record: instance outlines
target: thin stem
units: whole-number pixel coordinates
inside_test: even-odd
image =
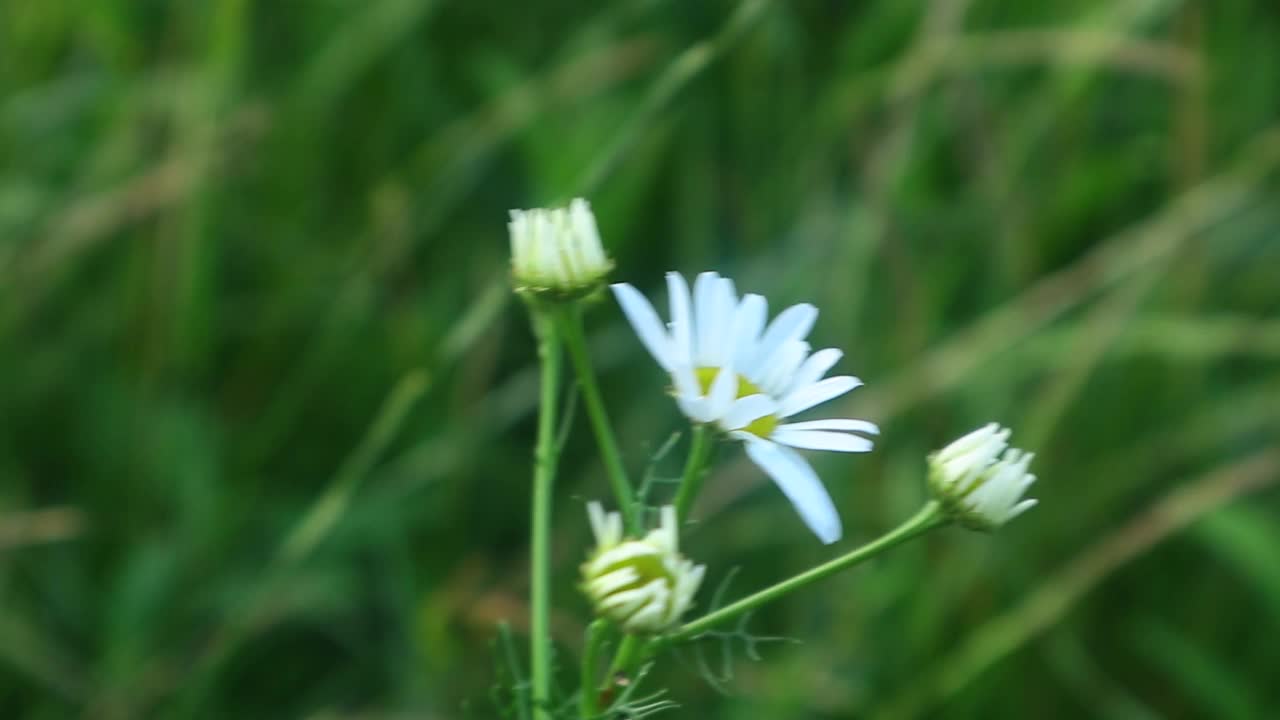
[[[629,674],[632,666],[639,657],[637,653],[641,650],[642,644],[639,636],[632,634],[627,634],[622,641],[611,665],[609,673],[611,679],[620,674]]]
[[[531,555],[531,673],[534,716],[540,720],[550,720],[551,641],[550,636],[550,543],[552,495],[557,463],[556,420],[561,364],[561,355],[557,334],[548,313],[543,307],[531,303],[530,307],[534,328],[538,338],[538,353],[541,364],[541,387],[533,485]]]
[[[518,660],[509,624],[501,621],[498,625],[498,643],[505,658],[511,675],[512,691],[518,720],[529,720],[528,701],[523,674]]]
[[[558,325],[574,369],[591,424],[609,480],[629,534],[636,534],[640,532],[639,511],[617,442],[610,423],[586,346],[580,306],[575,305],[560,309],[557,313]]]
[[[636,634],[625,634],[615,654],[609,670],[608,681],[612,683],[620,677],[625,678],[630,684],[632,677],[639,665],[648,654],[648,645]]]
[[[585,647],[581,662],[580,679],[580,717],[584,720],[589,720],[596,717],[599,711],[598,704],[598,684],[596,676],[600,652],[606,634],[607,622],[601,619],[597,619],[588,625],[586,632]]]
[[[681,627],[673,633],[655,640],[653,649],[691,639],[715,627],[793,591],[865,561],[893,547],[945,523],[946,519],[937,501],[930,501],[913,516],[902,524],[879,538],[832,560],[716,610]]]
[[[690,449],[679,488],[675,500],[677,517],[681,522],[685,519],[701,488],[705,475],[705,467],[713,446],[707,426],[694,425]]]

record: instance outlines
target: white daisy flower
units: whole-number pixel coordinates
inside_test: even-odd
[[[597,546],[591,557],[582,565],[583,589],[590,599],[597,613],[617,623],[625,632],[654,634],[670,628],[690,606],[704,575],[705,566],[696,565],[678,553],[678,534],[675,508],[669,505],[661,509],[661,524],[641,539],[624,539],[620,513],[605,513],[600,503],[590,502],[587,508]]]
[[[512,275],[517,288],[538,291],[548,291],[566,294],[578,294],[595,289],[610,271],[613,264],[604,252],[594,216],[586,200],[578,198],[572,201],[568,208],[512,210],[509,228],[512,251]]]
[[[872,450],[871,440],[851,433],[877,434],[879,429],[868,420],[832,419],[785,423],[785,419],[847,393],[863,383],[853,376],[823,377],[843,355],[840,350],[828,348],[813,353],[805,339],[815,322],[819,311],[808,303],[788,307],[766,325],[767,302],[761,295],[747,294],[739,298],[732,281],[711,271],[698,275],[692,294],[682,274],[667,273],[671,320],[665,326],[648,300],[631,285],[620,283],[611,286],[624,312],[647,350],[671,376],[677,405],[694,422],[712,424],[745,444],[748,456],[776,482],[809,527],[826,544],[841,538],[841,523],[831,499],[810,465],[794,448],[857,452]]]
[[[1037,478],[1026,471],[1034,455],[1008,446],[1009,429],[991,423],[956,440],[929,457],[929,485],[934,495],[957,521],[969,528],[989,531],[1001,526],[1037,504],[1036,499],[1023,499],[1023,493]]]

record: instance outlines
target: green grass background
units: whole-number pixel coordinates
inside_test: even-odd
[[[492,718],[494,624],[507,619],[524,653],[528,499],[536,376],[526,316],[507,290],[506,210],[589,197],[621,278],[661,299],[661,272],[717,269],[781,306],[811,300],[823,310],[813,341],[847,350],[840,367],[867,384],[826,410],[880,421],[884,433],[872,455],[814,458],[846,521],[845,548],[889,528],[921,503],[924,454],[989,419],[1013,426],[1016,444],[1037,451],[1039,507],[993,537],[948,529],[756,614],[747,629],[796,641],[734,646],[731,679],[709,645],[714,684],[689,653],[654,674],[689,718],[1266,718],[1280,715],[1280,454],[1280,7],[1257,0],[622,2],[3,0],[0,4],[0,718]],[[710,569],[700,603],[736,567],[729,594],[748,592],[829,557],[762,474],[726,448],[684,549]],[[633,473],[682,425],[660,375],[609,300],[589,314],[590,340]],[[570,436],[557,491],[555,629],[568,686],[588,612],[572,584],[588,538],[582,504],[608,491],[589,433],[581,422]],[[674,475],[683,457],[680,444],[654,470]]]

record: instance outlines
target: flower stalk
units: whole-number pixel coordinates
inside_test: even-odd
[[[693,426],[691,445],[674,503],[678,519],[681,523],[686,519],[689,511],[700,490],[706,474],[706,467],[714,445],[713,439],[706,425],[697,424]]]
[[[579,709],[582,720],[589,720],[596,717],[599,712],[598,684],[596,673],[600,660],[600,654],[606,634],[608,623],[602,619],[597,619],[587,626],[583,655],[581,660]]]
[[[628,675],[632,673],[636,664],[642,655],[641,651],[645,644],[639,635],[627,634],[623,638],[611,664],[609,672],[611,678],[620,675]]]
[[[765,604],[836,573],[864,562],[894,547],[948,522],[940,504],[931,500],[908,520],[884,535],[841,556],[711,612],[682,626],[674,632],[656,639],[651,644],[650,651],[692,639],[724,623]]]
[[[534,470],[531,528],[531,685],[534,716],[537,720],[550,720],[551,652],[550,623],[550,544],[552,495],[558,459],[557,435],[557,410],[561,370],[560,344],[553,320],[545,306],[533,299],[530,303],[531,318],[538,341],[538,353],[541,367],[540,400]]]
[[[636,502],[617,441],[605,407],[587,349],[583,327],[581,307],[575,303],[556,308],[557,324],[574,370],[591,426],[618,506],[622,514],[627,532],[633,534],[638,533],[640,528],[639,507]]]

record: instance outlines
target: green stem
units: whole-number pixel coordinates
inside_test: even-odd
[[[599,663],[599,655],[606,634],[607,622],[601,619],[597,619],[588,626],[586,632],[585,647],[581,663],[580,700],[580,717],[584,720],[589,720],[596,717],[599,711],[598,704],[598,697],[599,691],[596,676],[596,670]]]
[[[611,426],[586,346],[580,306],[575,305],[561,309],[557,314],[559,327],[575,372],[589,418],[616,501],[623,516],[628,533],[634,536],[640,532],[640,509],[635,501],[631,484],[628,478],[616,438]]]
[[[705,425],[695,425],[693,429],[691,445],[675,500],[677,517],[681,522],[685,519],[700,490],[706,474],[705,467],[713,446],[709,432]]]
[[[893,547],[945,523],[946,519],[940,505],[935,501],[930,501],[908,520],[879,538],[832,560],[716,610],[684,625],[674,632],[655,640],[653,649],[691,639],[715,627],[791,592],[867,560]]]
[[[625,634],[615,654],[608,671],[607,682],[612,683],[619,677],[632,678],[640,662],[648,655],[646,651],[648,646],[638,635],[630,634]]]
[[[611,665],[609,673],[610,680],[620,674],[629,675],[641,649],[642,644],[639,636],[632,634],[626,634],[622,641]]]
[[[540,720],[550,720],[551,641],[550,636],[550,543],[552,495],[557,463],[556,421],[561,363],[560,347],[554,326],[546,310],[535,304],[530,305],[533,323],[538,339],[538,353],[541,364],[541,388],[533,485],[531,555],[531,677],[534,716]]]
[[[501,650],[505,657],[511,677],[512,688],[517,720],[529,720],[529,699],[525,693],[525,682],[516,653],[515,646],[509,625],[506,621],[498,623],[498,636],[497,640]]]

